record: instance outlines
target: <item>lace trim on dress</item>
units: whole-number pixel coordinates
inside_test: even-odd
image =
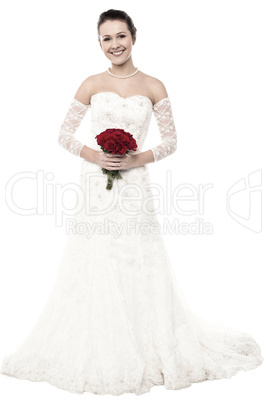
[[[90,106],[90,104],[86,105],[77,100],[74,97],[69,107],[68,111],[62,124],[60,130],[58,138],[58,142],[60,145],[71,153],[77,156],[81,156],[80,155],[81,150],[85,144],[84,144],[75,137],[76,132],[81,123],[81,122]]]
[[[161,143],[151,149],[153,153],[154,157],[154,162],[158,161],[162,159],[175,152],[177,148],[177,135],[171,107],[170,98],[166,97],[156,103],[153,107],[153,112],[157,122],[160,134]]]

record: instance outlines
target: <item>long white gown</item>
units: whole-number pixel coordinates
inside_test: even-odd
[[[98,394],[113,394],[134,393],[138,395],[148,392],[154,385],[164,385],[166,389],[179,390],[197,382],[231,377],[240,370],[254,369],[264,361],[259,346],[251,336],[236,329],[212,324],[199,317],[191,311],[179,286],[160,231],[151,228],[159,225],[151,196],[149,172],[147,165],[120,171],[124,179],[114,180],[112,190],[106,190],[107,176],[103,174],[100,167],[83,159],[81,163],[79,199],[82,205],[73,218],[79,233],[73,231],[68,235],[61,263],[58,268],[56,280],[43,311],[24,342],[13,353],[6,356],[2,363],[1,374],[34,381],[45,381],[59,388],[76,393],[90,392]],[[108,128],[121,128],[133,135],[139,145],[136,152],[140,152],[147,134],[152,113],[156,116],[162,142],[152,150],[156,162],[176,150],[175,130],[169,97],[161,100],[154,106],[148,96],[138,95],[124,98],[113,92],[99,92],[91,97],[91,105],[85,105],[74,99],[62,126],[59,143],[74,154],[79,155],[83,145],[74,135],[86,111],[91,108],[91,135],[87,145],[99,151],[95,136]],[[121,230],[119,234],[110,229],[112,224]]]

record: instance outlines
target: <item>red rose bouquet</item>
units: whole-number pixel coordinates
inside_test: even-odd
[[[131,150],[136,151],[137,145],[136,141],[131,134],[122,129],[112,128],[104,131],[95,137],[97,140],[98,145],[100,145],[102,150],[107,153],[122,155],[127,154]],[[103,174],[107,174],[108,179],[106,189],[110,190],[112,187],[114,178],[123,179],[118,169],[112,171],[102,168]]]

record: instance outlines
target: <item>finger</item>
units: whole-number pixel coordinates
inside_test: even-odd
[[[122,167],[117,163],[107,163],[107,169],[113,168],[111,169],[118,169]]]
[[[119,166],[113,167],[115,166],[109,166],[111,167],[106,167],[107,170],[119,170],[123,168],[121,167],[117,167]]]
[[[120,157],[108,157],[108,161],[116,162],[120,162],[122,158]]]
[[[108,163],[108,166],[113,167],[120,167],[118,163]]]
[[[112,158],[115,157],[119,157],[119,158],[125,155],[114,154],[108,153],[106,153],[107,156]]]

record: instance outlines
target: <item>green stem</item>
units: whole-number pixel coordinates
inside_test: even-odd
[[[104,168],[102,168],[102,170],[103,174],[107,174],[107,184],[106,188],[107,190],[111,190],[113,186],[113,181],[116,177],[116,179],[121,179],[123,178],[120,173],[119,171],[110,171]]]

